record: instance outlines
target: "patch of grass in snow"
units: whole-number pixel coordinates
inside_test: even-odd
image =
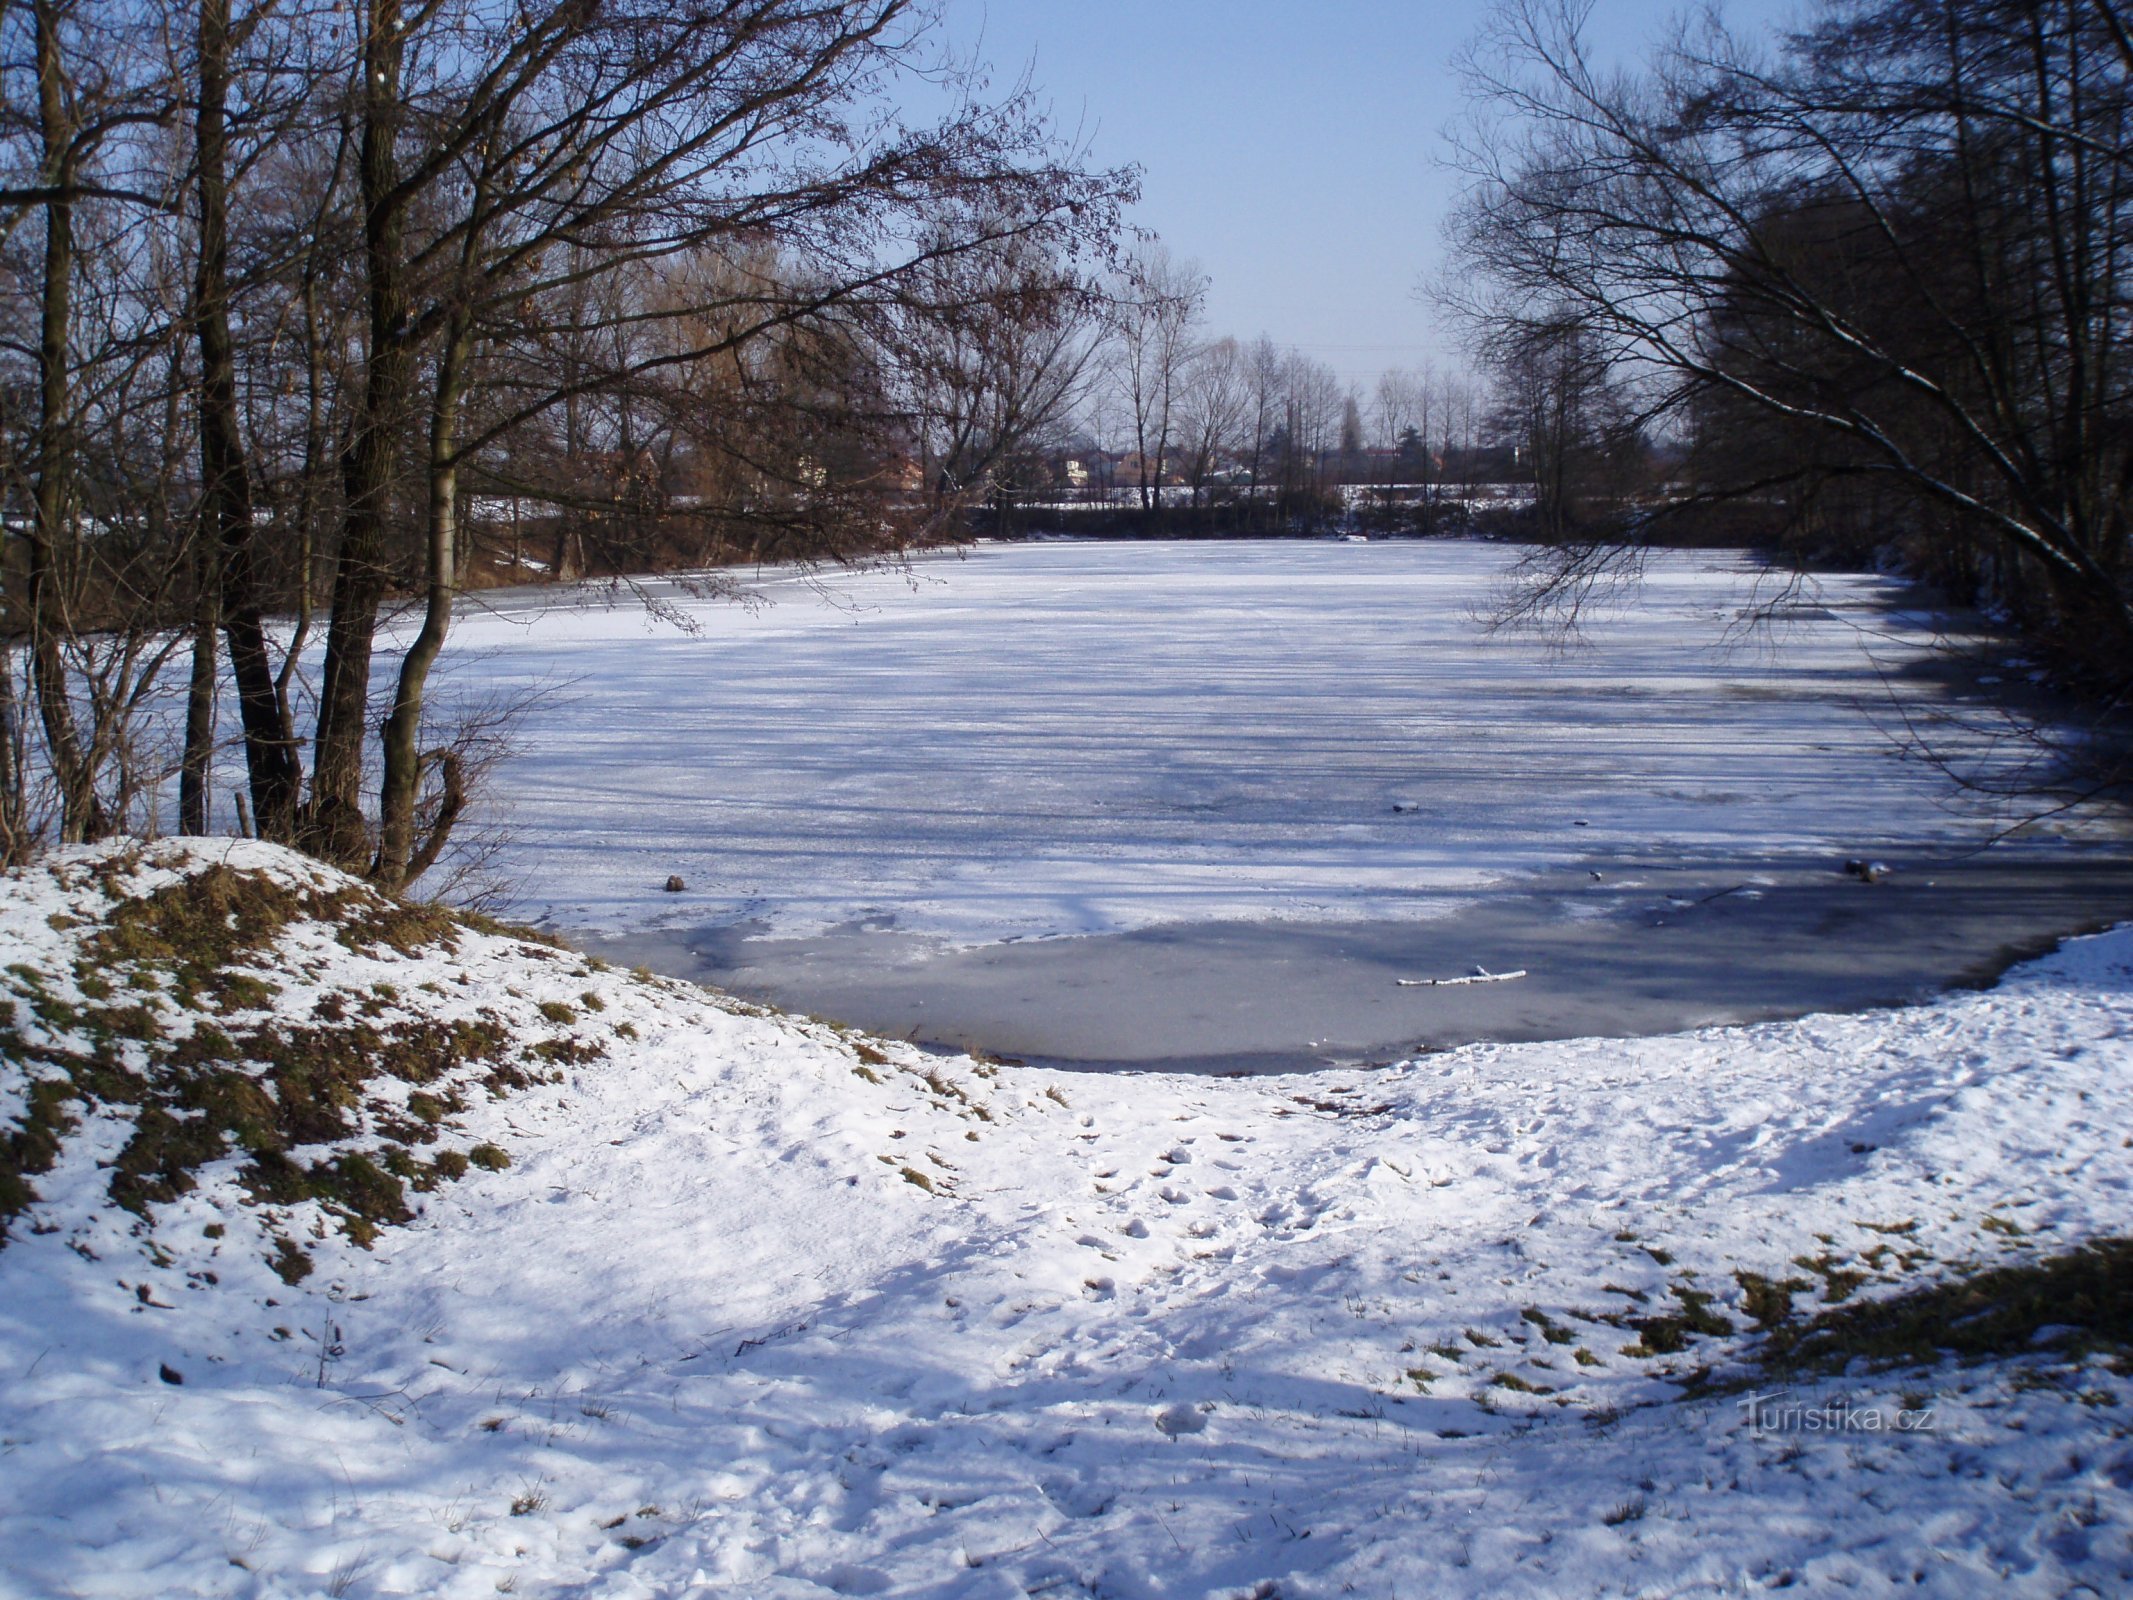
[[[1720,1337],[1730,1335],[1734,1330],[1733,1322],[1712,1309],[1712,1296],[1707,1292],[1677,1284],[1672,1287],[1672,1292],[1682,1307],[1682,1319],[1692,1331],[1705,1336]]]
[[[1686,1326],[1678,1318],[1668,1317],[1640,1318],[1635,1325],[1640,1337],[1622,1349],[1622,1355],[1636,1359],[1647,1359],[1678,1353],[1686,1347]]]
[[[1840,1267],[1836,1264],[1840,1258],[1831,1251],[1827,1250],[1817,1257],[1800,1256],[1794,1258],[1794,1264],[1821,1277],[1824,1285],[1823,1296],[1825,1303],[1834,1305],[1848,1300],[1854,1291],[1868,1281],[1868,1274],[1854,1269]]]
[[[2104,1238],[2053,1256],[1968,1272],[1884,1298],[1858,1301],[1773,1330],[1764,1348],[1764,1364],[1784,1370],[1838,1370],[1857,1360],[1874,1367],[1929,1366],[1950,1358],[1973,1361],[2049,1350],[2057,1358],[2097,1352],[2133,1353],[2133,1239]]]
[[[605,1058],[605,1047],[594,1042],[563,1038],[539,1041],[531,1047],[531,1054],[541,1061],[555,1067],[582,1065]]]
[[[85,975],[128,969],[162,975],[179,1006],[198,1010],[203,1002],[219,1011],[254,1009],[279,990],[269,981],[240,969],[268,952],[283,929],[300,920],[333,924],[337,942],[357,954],[389,949],[403,958],[434,947],[454,948],[460,924],[442,907],[394,900],[352,883],[330,890],[294,883],[265,872],[213,864],[142,894],[131,893],[131,878],[144,860],[139,852],[116,852],[89,868],[110,906],[99,927],[82,941],[76,967]]]
[[[1640,1359],[1678,1353],[1686,1348],[1689,1336],[1726,1337],[1735,1331],[1733,1323],[1712,1308],[1711,1294],[1683,1285],[1673,1285],[1671,1290],[1680,1308],[1678,1312],[1630,1319],[1629,1324],[1640,1336],[1622,1353]]]
[[[0,1140],[0,1243],[5,1241],[7,1224],[35,1201],[36,1195],[29,1178],[49,1171],[60,1153],[62,1137],[75,1124],[66,1107],[73,1094],[71,1082],[58,1078],[40,1078],[28,1084],[22,1120]],[[0,1029],[0,1055],[17,1055],[23,1047],[11,1028]]]
[[[1536,1327],[1548,1343],[1556,1345],[1571,1344],[1575,1336],[1572,1330],[1552,1320],[1539,1307],[1525,1307],[1520,1314],[1522,1319]]]
[[[276,1239],[274,1253],[269,1259],[269,1263],[286,1284],[298,1284],[312,1272],[314,1264],[309,1254],[286,1237]]]
[[[961,1088],[937,1070],[928,1070],[920,1074],[922,1080],[945,1105],[949,1102],[960,1102],[966,1098]]]
[[[1861,1221],[1858,1225],[1870,1231],[1891,1236],[1907,1236],[1915,1233],[1918,1227],[1916,1218],[1897,1223],[1877,1223]]]
[[[1793,1313],[1793,1295],[1811,1288],[1811,1284],[1799,1277],[1776,1280],[1750,1271],[1735,1271],[1734,1277],[1743,1294],[1743,1310],[1758,1328],[1766,1331],[1787,1321]]]
[[[1552,1389],[1532,1382],[1513,1372],[1495,1373],[1488,1381],[1491,1386],[1519,1393],[1546,1395],[1553,1393]]]
[[[1339,1117],[1367,1117],[1388,1114],[1396,1108],[1390,1103],[1364,1105],[1340,1096],[1352,1096],[1360,1092],[1353,1089],[1336,1089],[1329,1095],[1296,1095],[1291,1097],[1293,1102],[1322,1114]]]

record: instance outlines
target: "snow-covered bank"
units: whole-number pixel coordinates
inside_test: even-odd
[[[1845,1398],[1854,1432],[1754,1435],[1736,1393],[1696,1379],[1754,1381],[1752,1315],[1773,1299],[1882,1295],[1981,1258],[2018,1258],[2133,1228],[2133,933],[2084,939],[1980,992],[1909,1010],[1636,1040],[1463,1048],[1375,1072],[1248,1080],[1078,1076],[914,1052],[597,967],[498,933],[343,941],[335,928],[378,913],[353,903],[291,915],[230,969],[255,980],[181,1005],[170,959],[137,942],[120,977],[157,978],[156,1037],[283,1035],[368,998],[378,1027],[488,1021],[524,1082],[468,1094],[417,1152],[493,1144],[509,1163],[407,1191],[415,1217],[360,1248],[314,1199],[266,1208],[313,1269],[286,1284],[259,1209],[241,1202],[242,1150],[196,1165],[197,1187],[138,1216],[107,1201],[127,1112],[84,1118],[0,1256],[0,1593],[32,1595],[1430,1595],[1731,1593],[1768,1587],[1941,1594],[2115,1592],[2133,1581],[2133,1387],[2106,1362],[2057,1350],[1968,1368],[1803,1381],[1807,1401]],[[135,983],[95,996],[77,959],[141,892],[221,861],[325,897],[346,885],[259,847],[162,845],[120,880],[77,857],[0,882],[16,1042],[0,1071],[0,1114],[13,1126],[60,1050],[139,1066],[156,1044],[110,1025]],[[382,1151],[404,1081],[369,1088],[333,1149]],[[1899,1410],[1932,1413],[1929,1432],[1869,1427]]]

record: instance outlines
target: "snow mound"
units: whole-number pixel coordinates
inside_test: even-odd
[[[650,1596],[1714,1593],[1796,1586],[1913,1594],[2120,1592],[2133,1580],[2133,1386],[2107,1333],[2128,1251],[2081,1244],[2133,1232],[2133,934],[2077,940],[1989,990],[1910,1009],[1637,1040],[1467,1047],[1376,1071],[1245,1079],[1078,1075],[932,1053],[620,972],[498,929],[380,900],[346,878],[262,846],[188,843],[72,852],[0,884],[12,1012],[0,1105],[25,1197],[0,1258],[0,1591],[30,1595]],[[1961,1284],[2028,1285],[2023,1315],[1947,1362],[1906,1305],[1982,1328],[1995,1311]],[[377,1206],[366,1173],[398,1181],[399,1213]],[[347,1070],[359,1025],[380,1042]]]
[[[758,1014],[755,1008],[614,970],[525,930],[381,895],[360,881],[281,847],[247,841],[168,840],[77,849],[11,875],[0,895],[0,942],[12,955],[0,983],[0,1245],[21,1231],[60,1236],[93,1260],[114,1228],[158,1259],[182,1247],[162,1241],[181,1220],[208,1215],[218,1257],[240,1247],[230,1230],[265,1240],[268,1262],[289,1285],[311,1272],[310,1244],[334,1234],[367,1248],[382,1226],[408,1222],[438,1184],[510,1165],[507,1145],[468,1134],[469,1110],[596,1061],[640,1037],[636,1020]]]

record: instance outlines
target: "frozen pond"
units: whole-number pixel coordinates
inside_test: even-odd
[[[1742,616],[1776,581],[1725,553],[1669,556],[1575,648],[1480,626],[1512,555],[1500,545],[1437,543],[1056,543],[982,547],[894,572],[762,580],[758,608],[672,597],[702,630],[687,633],[634,607],[529,610],[511,597],[462,626],[457,674],[470,691],[548,685],[502,781],[514,837],[499,861],[529,913],[675,970],[894,1032],[1071,1059],[1204,1064],[1356,1055],[1436,1038],[1622,1031],[1889,998],[1972,972],[2001,945],[2109,917],[2126,883],[2057,838],[1957,864],[1998,822],[1901,749],[1903,719],[1947,698],[1942,673],[1923,671],[1931,619],[1890,609],[1902,592],[1876,576],[1824,578],[1770,629],[1744,629]],[[1590,959],[1624,960],[1619,928],[1683,927],[1667,895],[1740,935],[1671,940],[1661,1010],[1612,1012]],[[1419,992],[1393,983],[1490,962],[1534,968],[1523,984]],[[1893,885],[1851,885],[1833,868],[1859,853],[1891,859]],[[1796,940],[1800,970],[1755,952]]]

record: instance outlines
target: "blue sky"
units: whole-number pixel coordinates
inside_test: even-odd
[[[1441,261],[1440,232],[1457,180],[1438,166],[1444,128],[1460,109],[1452,58],[1483,16],[1482,6],[1368,0],[945,0],[947,38],[964,50],[978,45],[1004,80],[1027,68],[1061,125],[1082,128],[1098,161],[1142,165],[1144,198],[1134,218],[1210,274],[1209,329],[1300,346],[1368,390],[1383,369],[1455,357],[1431,309],[1413,296],[1417,281]],[[1682,8],[1678,0],[1594,0],[1590,33],[1602,50],[1631,58]],[[1729,0],[1727,18],[1748,27],[1795,15],[1795,0]]]

